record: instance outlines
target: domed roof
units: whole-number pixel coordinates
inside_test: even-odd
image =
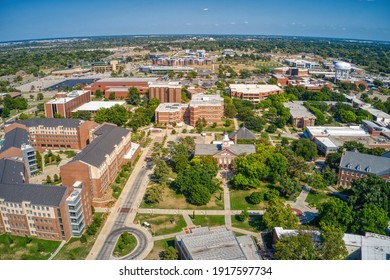
[[[351,64],[347,63],[348,62],[337,61],[335,63],[334,61],[334,66],[336,69],[345,70],[350,70],[351,68]]]

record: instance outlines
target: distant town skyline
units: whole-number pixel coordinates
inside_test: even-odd
[[[184,1],[159,1],[155,0],[143,1],[126,1],[122,0],[110,1],[98,0],[94,1],[74,0],[65,1],[51,0],[34,1],[20,0],[5,0],[1,2],[0,17],[0,41],[70,37],[117,35],[164,34],[231,34],[299,36],[359,39],[390,41],[390,1],[384,0],[348,0],[342,1],[334,0],[322,1],[297,0],[292,2],[287,0],[269,1],[261,0],[233,1],[229,0],[221,1],[208,1],[202,0],[188,3]]]

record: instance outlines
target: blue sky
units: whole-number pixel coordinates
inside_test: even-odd
[[[95,0],[61,0],[0,0],[0,41],[45,38],[81,36],[116,35],[149,34],[246,34],[309,36],[366,39],[390,41],[390,0],[233,0],[215,1],[161,0],[113,0],[109,1]]]

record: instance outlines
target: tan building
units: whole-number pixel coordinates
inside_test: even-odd
[[[181,93],[182,87],[180,83],[176,82],[170,82],[166,83],[153,83],[149,84],[149,99],[156,98],[161,102],[159,103],[181,103]]]
[[[90,192],[79,182],[71,187],[28,184],[25,180],[25,176],[22,171],[24,168],[23,163],[4,159],[0,161],[0,233],[8,233],[14,235],[36,237],[41,239],[56,240],[69,240],[71,236],[80,236],[82,232],[92,221],[91,200]]]
[[[192,100],[188,104],[170,103],[162,103],[156,108],[155,113],[155,119],[156,123],[167,124],[171,124],[175,123],[179,124],[183,122],[190,124],[192,126],[196,126],[196,122],[200,119],[204,118],[207,123],[210,124],[216,123],[219,124],[223,121],[221,119],[224,113],[223,99],[218,95],[204,95],[200,94],[198,95],[194,95]]]
[[[139,152],[139,146],[131,143],[131,134],[129,130],[110,124],[104,124],[93,131],[93,141],[85,148],[70,162],[65,165],[61,166],[60,171],[63,185],[73,185],[76,181],[80,181],[89,189],[91,189],[94,198],[101,198],[105,192],[109,189],[110,184],[114,181],[120,170],[123,164],[134,159]]]
[[[71,118],[73,110],[77,108],[86,103],[91,101],[91,92],[87,90],[76,90],[69,93],[63,92],[55,94],[56,99],[52,101],[47,102],[45,105],[45,114],[47,118],[54,118],[55,114],[58,114],[66,118]]]
[[[282,90],[281,88],[275,85],[269,85],[249,84],[231,84],[229,87],[231,97],[234,98],[239,98],[241,99],[250,101],[254,103],[257,103],[264,99],[270,95],[279,94],[283,91]]]
[[[87,73],[91,71],[91,68],[73,68],[75,69],[70,69],[56,70],[51,72],[51,75],[56,76],[68,76],[81,75]]]
[[[48,149],[63,150],[68,149],[81,150],[91,142],[90,135],[90,131],[99,124],[92,121],[86,121],[75,119],[44,118],[33,118],[35,119],[19,120],[5,127],[5,133],[6,133],[16,128],[21,128],[28,131],[31,144],[34,148],[40,152]]]
[[[284,103],[284,107],[288,108],[290,111],[290,120],[292,124],[296,127],[301,128],[305,128],[308,126],[314,126],[315,124],[316,119],[315,115],[310,112],[301,102],[297,102],[291,101],[293,102]]]

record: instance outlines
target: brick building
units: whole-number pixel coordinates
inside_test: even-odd
[[[149,99],[156,98],[161,102],[159,103],[181,103],[182,99],[181,100],[181,95],[182,85],[177,82],[169,82],[167,83],[151,83],[149,86]]]
[[[159,78],[147,77],[149,78],[107,78],[101,79],[88,86],[84,87],[85,90],[90,90],[94,94],[98,89],[105,94],[105,98],[109,98],[109,93],[106,92],[107,89],[112,88],[125,88],[136,87],[142,95],[148,91],[149,83],[159,81]],[[118,94],[113,90],[116,99],[120,99],[120,96],[123,96],[123,93]],[[127,98],[127,92],[126,95]]]
[[[6,126],[5,131],[6,133],[16,128],[21,128],[27,131],[30,136],[31,145],[37,150],[41,152],[47,149],[65,150],[66,149],[80,150],[90,143],[90,130],[97,126],[98,124],[92,121],[86,121],[75,119],[40,118],[33,118],[35,119],[19,120]]]
[[[101,198],[105,192],[109,189],[110,184],[114,181],[120,170],[123,164],[135,158],[139,151],[139,148],[132,147],[130,131],[110,124],[104,124],[93,131],[93,141],[85,148],[70,162],[65,165],[61,166],[60,171],[62,181],[64,185],[72,185],[77,181],[81,181],[92,193],[94,198]]]
[[[91,196],[87,189],[79,182],[72,187],[40,185],[26,183],[23,163],[5,159],[1,159],[0,165],[0,233],[8,233],[13,235],[26,236],[31,236],[43,239],[56,240],[69,240],[71,236],[80,236],[85,227],[90,224],[92,219],[91,202]]]
[[[390,157],[384,156],[377,156],[351,151],[344,151],[340,162],[338,178],[337,185],[346,187],[350,186],[352,180],[359,179],[370,174],[378,176],[388,181],[390,180]]]
[[[229,88],[230,94],[232,98],[239,98],[244,100],[248,100],[254,103],[257,103],[264,99],[270,95],[279,94],[283,91],[282,90],[281,88],[275,85],[268,85],[248,84],[230,84]]]
[[[86,103],[91,101],[91,92],[87,90],[77,90],[69,93],[63,92],[55,94],[56,99],[52,101],[45,103],[45,116],[48,118],[54,118],[56,113],[66,118],[71,118],[73,110],[82,105]]]
[[[38,173],[38,169],[37,165],[35,149],[32,146],[30,140],[29,133],[24,129],[16,127],[16,128],[6,133],[2,144],[0,150],[0,159],[8,158],[19,159],[23,161],[25,165],[28,176],[34,175]]]
[[[204,118],[207,123],[210,124],[216,123],[219,124],[223,121],[221,119],[224,113],[223,99],[218,95],[204,95],[200,94],[198,95],[194,95],[192,100],[188,104],[170,103],[162,103],[156,108],[155,113],[155,119],[156,123],[166,124],[179,123],[183,122],[187,123],[192,126],[195,126],[197,121]]]

